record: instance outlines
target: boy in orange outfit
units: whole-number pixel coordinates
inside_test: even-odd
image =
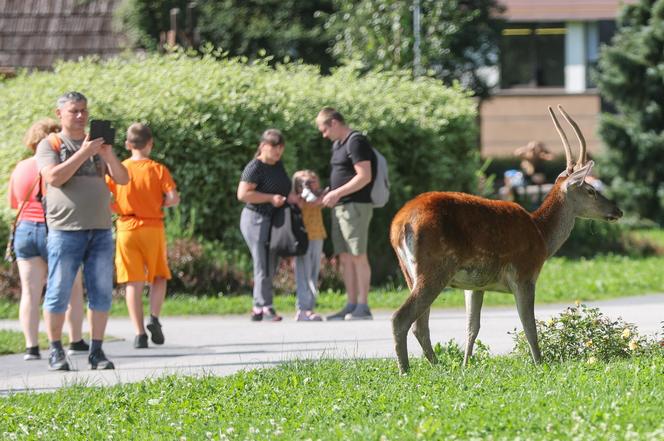
[[[123,162],[129,173],[129,183],[125,185],[118,185],[107,179],[108,185],[114,197],[113,210],[119,216],[116,222],[117,237],[115,262],[118,283],[126,283],[126,301],[130,317],[135,327],[136,335],[134,342],[134,348],[148,348],[148,339],[144,325],[142,295],[145,283],[150,284],[150,321],[147,327],[151,334],[152,342],[159,345],[164,343],[164,338],[158,318],[165,298],[167,281],[171,276],[167,261],[167,250],[162,208],[176,206],[179,202],[179,195],[169,170],[163,165],[149,158],[153,144],[152,132],[145,124],[134,123],[127,130],[126,148],[131,151],[132,156]]]

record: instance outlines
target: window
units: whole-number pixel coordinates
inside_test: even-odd
[[[602,20],[604,21],[587,23],[587,30],[586,34],[587,44],[587,48],[586,52],[587,56],[587,84],[589,88],[597,87],[594,81],[595,71],[597,67],[599,55],[602,45],[609,45],[616,31],[616,25],[615,21]]]
[[[565,47],[565,23],[511,23],[502,31],[501,48],[501,88],[506,89],[518,87],[564,87]]]

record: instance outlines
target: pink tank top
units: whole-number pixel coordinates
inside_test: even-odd
[[[9,203],[11,208],[17,209],[24,199],[27,193],[33,185],[38,175],[37,165],[34,157],[32,157],[21,161],[17,164],[11,175],[9,183]],[[25,220],[37,222],[45,222],[44,213],[42,205],[36,198],[39,188],[39,183],[34,187],[18,220]]]

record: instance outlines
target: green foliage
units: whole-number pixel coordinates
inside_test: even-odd
[[[658,166],[664,162],[664,87],[664,0],[640,0],[634,4],[626,5],[622,11],[618,24],[618,29],[610,45],[603,48],[600,55],[597,82],[602,98],[615,107],[616,113],[605,113],[601,116],[599,133],[609,148],[602,164],[603,171],[612,178],[611,189],[624,211],[638,213],[640,216],[664,223],[664,168]]]
[[[445,344],[436,343],[433,349],[439,363],[452,369],[457,369],[461,364],[464,358],[464,352],[461,346],[452,339]],[[490,356],[490,348],[478,339],[475,343],[473,354],[471,357],[471,363],[487,361]]]
[[[78,90],[88,95],[92,118],[110,119],[120,134],[134,121],[149,121],[155,137],[154,159],[168,165],[182,195],[181,209],[184,225],[195,209],[195,234],[221,241],[225,250],[247,250],[238,227],[242,206],[234,196],[242,169],[253,156],[260,135],[267,127],[277,127],[285,133],[287,145],[283,160],[289,173],[301,168],[315,169],[324,180],[329,174],[330,142],[320,137],[313,120],[322,106],[333,105],[341,110],[353,127],[365,131],[372,142],[388,159],[392,184],[391,201],[385,208],[375,211],[372,223],[370,257],[375,266],[374,281],[396,272],[395,259],[389,249],[387,234],[389,223],[397,208],[416,194],[433,189],[474,191],[479,158],[474,146],[476,138],[475,104],[459,87],[447,88],[434,79],[411,80],[398,74],[372,73],[360,78],[352,69],[340,69],[323,78],[315,68],[299,64],[280,65],[273,68],[261,62],[249,64],[236,59],[217,60],[218,53],[196,58],[178,52],[170,55],[119,58],[104,63],[89,59],[76,63],[60,63],[54,71],[20,75],[14,79],[0,83],[4,106],[0,107],[0,172],[5,182],[14,164],[30,152],[19,145],[24,131],[36,119],[52,114],[55,100],[64,90]],[[124,158],[123,139],[120,135],[116,141],[117,154]],[[6,213],[6,197],[1,196]]]
[[[232,56],[242,56],[252,59],[261,58],[264,53],[276,60],[293,59],[320,66],[325,73],[337,64],[329,50],[332,38],[324,27],[321,15],[331,13],[333,9],[331,0],[302,1],[292,0],[198,0],[195,14],[200,44],[211,44],[222,49]],[[170,8],[180,8],[178,27],[182,30],[187,29],[186,7],[190,0],[125,0],[116,13],[116,20],[120,28],[127,37],[131,46],[155,50],[159,43],[160,33],[170,29]]]
[[[645,356],[591,365],[579,361],[541,367],[518,357],[494,357],[465,369],[449,369],[445,366],[432,367],[423,361],[416,361],[408,377],[398,375],[395,360],[344,360],[296,361],[272,368],[240,372],[226,377],[211,376],[194,377],[172,376],[104,388],[77,386],[63,388],[51,393],[22,393],[0,398],[0,434],[7,439],[62,439],[75,440],[111,438],[119,439],[274,440],[312,439],[317,440],[490,440],[570,440],[625,439],[654,440],[664,438],[664,423],[661,417],[664,398],[664,356]],[[77,424],[86,428],[75,431]]]
[[[225,295],[249,291],[251,286],[251,261],[249,256],[241,250],[225,251],[223,244],[216,241],[210,242],[199,241],[193,238],[178,238],[169,243],[168,252],[168,259],[173,278],[168,282],[168,293],[186,293],[192,295]]]
[[[555,255],[576,258],[584,257],[589,258],[603,254],[614,254],[633,257],[637,258],[664,254],[664,244],[658,242],[654,235],[648,236],[640,235],[619,223],[612,223],[583,219],[577,219],[573,230],[569,238]]]
[[[5,298],[15,300],[19,300],[21,291],[20,288],[20,278],[18,272],[17,264],[3,261],[0,264],[0,298]]]
[[[478,73],[479,68],[497,64],[497,44],[502,24],[498,17],[504,9],[496,0],[453,0],[449,1],[421,0],[421,56],[420,67],[424,74],[441,79],[447,84],[459,81],[480,96],[487,96],[489,87]],[[338,11],[331,15],[326,25],[336,34],[334,54],[347,63],[356,64],[366,70],[378,68],[414,70],[413,2],[402,0],[337,0]]]
[[[576,307],[569,307],[562,313],[546,321],[537,320],[537,328],[541,352],[544,361],[566,362],[571,360],[582,361],[592,364],[599,360],[606,361],[611,359],[632,356],[650,352],[657,352],[664,355],[655,341],[639,334],[635,325],[625,322],[620,318],[613,320],[602,314],[598,308],[590,308],[585,305],[577,303]],[[515,343],[514,352],[521,356],[530,357],[530,350],[524,332],[515,330],[513,335]]]

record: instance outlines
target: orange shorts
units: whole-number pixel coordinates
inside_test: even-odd
[[[118,283],[135,282],[143,282],[152,283],[156,277],[171,279],[171,273],[168,267],[165,231],[163,227],[142,227],[137,229],[122,231],[117,231],[115,263]]]

